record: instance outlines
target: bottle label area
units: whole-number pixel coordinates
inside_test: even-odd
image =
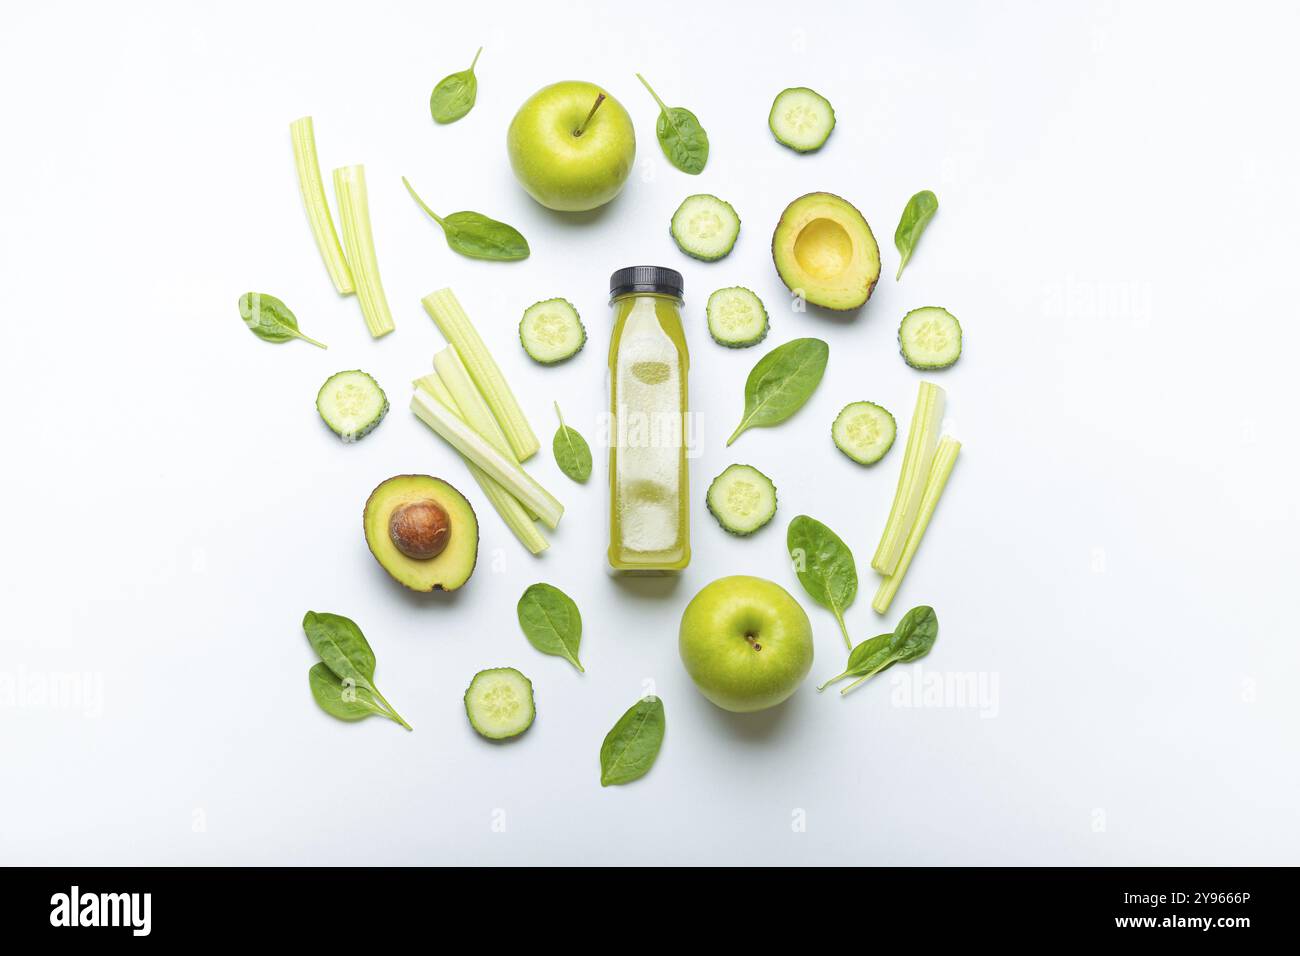
[[[685,475],[685,439],[683,425],[683,363],[675,342],[662,330],[653,299],[643,298],[637,301],[626,319],[614,367],[611,478],[614,516],[611,555],[620,553],[634,559],[676,561],[685,552],[687,516],[683,507]]]

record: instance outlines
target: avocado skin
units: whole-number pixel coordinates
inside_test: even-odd
[[[831,311],[850,312],[862,307],[870,298],[880,278],[879,246],[869,225],[857,207],[839,195],[823,191],[818,191],[802,195],[789,203],[783,212],[774,230],[772,242],[772,255],[775,268],[782,281],[792,292],[796,289],[803,288],[806,302]],[[865,229],[871,245],[876,248],[876,274],[871,280],[861,301],[847,306],[832,305],[808,295],[808,283],[793,285],[782,270],[777,255],[777,249],[783,237],[783,227],[788,227],[792,212],[798,210],[800,204],[807,200],[828,197],[842,203],[852,211]]]
[[[479,541],[478,518],[469,499],[447,481],[427,475],[405,474],[391,477],[378,485],[370,494],[363,509],[363,534],[367,528],[367,520],[373,510],[381,507],[394,482],[425,481],[435,482],[439,487],[429,496],[444,507],[453,520],[452,541],[440,556],[428,559],[431,563],[438,561],[460,543],[455,540],[457,527],[467,515],[473,522],[474,541],[468,569],[460,583],[448,588],[440,581],[426,588],[413,585],[388,565],[380,551],[386,548],[405,560],[386,533],[388,509],[383,522],[385,533],[379,537],[381,541],[380,550],[376,550],[376,544],[369,533],[365,533],[368,548],[382,568],[399,584],[418,593],[457,590],[470,580],[476,567]],[[453,496],[442,496],[436,492],[449,489]]]

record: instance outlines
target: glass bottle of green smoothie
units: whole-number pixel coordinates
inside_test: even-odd
[[[608,553],[609,566],[618,573],[662,574],[680,571],[689,564],[689,481],[687,447],[688,377],[689,358],[680,314],[683,292],[683,277],[672,269],[650,266],[621,268],[610,277],[610,297],[616,314],[609,355],[610,428],[609,446],[610,535]]]

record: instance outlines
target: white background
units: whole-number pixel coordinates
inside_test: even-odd
[[[1278,4],[759,4],[253,3],[27,4],[7,8],[0,40],[4,393],[7,397],[0,646],[0,858],[11,863],[1297,863],[1297,551],[1294,276],[1298,251],[1296,12]],[[515,543],[454,455],[407,411],[407,385],[442,343],[418,298],[448,284],[462,297],[549,446],[553,398],[590,438],[603,400],[609,272],[642,261],[682,270],[703,455],[693,464],[694,563],[675,585],[618,583],[603,575],[602,486],[568,483],[544,450],[529,468],[569,506],[550,553],[534,561]],[[859,639],[878,633],[868,562],[894,490],[902,442],[878,468],[860,469],[832,448],[828,425],[848,400],[877,400],[907,422],[919,378],[896,354],[899,317],[924,303],[950,307],[967,333],[961,363],[939,375],[963,457],[893,613],[933,603],[943,631],[921,674],[981,674],[998,689],[993,707],[900,707],[891,672],[843,699],[813,688],[845,655],[831,615],[805,599],[784,558],[784,524],[803,511],[835,527],[856,552],[864,584],[849,621]],[[801,598],[816,626],[814,675],[786,706],[753,717],[724,714],[695,693],[677,659],[680,610],[704,583],[729,572],[769,576]],[[503,143],[512,112],[540,85],[569,77],[599,81],[632,112],[639,137],[637,166],[622,197],[593,215],[564,217],[537,207],[513,181]],[[374,484],[405,471],[442,475],[471,495],[483,525],[478,571],[459,594],[421,597],[394,584],[365,550],[359,517]],[[885,276],[855,318],[793,313],[768,256],[771,230],[788,200],[819,188],[844,195],[864,212],[881,244]],[[287,123],[313,114],[323,168],[366,163],[378,253],[398,331],[371,342],[354,301],[333,294],[297,197]],[[768,346],[809,334],[831,342],[830,370],[812,401],[790,423],[722,445],[740,415],[743,378],[763,350],[725,351],[708,341],[701,308],[709,290],[737,283],[756,289],[773,313]],[[377,649],[379,686],[416,728],[334,722],[310,700],[301,616],[309,608],[353,616]],[[460,697],[475,670],[506,663],[534,679],[540,717],[523,739],[495,747],[468,728]],[[668,736],[652,773],[624,789],[597,784],[602,735],[649,683],[666,701]],[[520,227],[534,252],[523,264],[480,263],[457,257],[401,188],[404,173],[437,210],[477,209]],[[749,540],[727,538],[703,509],[706,481],[735,459],[759,465],[780,487],[778,520]],[[583,674],[530,648],[514,621],[517,595],[536,579],[564,587],[584,609]],[[394,403],[386,422],[360,445],[340,445],[312,409],[324,377],[357,366],[376,374]],[[667,219],[687,193],[724,196],[744,220],[736,251],[716,265],[686,260],[668,238]],[[572,299],[591,333],[587,349],[562,368],[533,366],[515,343],[521,309],[550,295]],[[764,122],[773,94],[787,85],[811,85],[833,100],[839,124],[822,152],[801,157],[775,144]],[[698,179],[672,170],[654,143],[655,109],[633,71],[702,118],[713,153]],[[235,300],[248,289],[280,295],[330,351],[258,342],[239,321]],[[437,128],[426,111],[430,86],[482,46],[479,104],[463,122]],[[906,199],[922,187],[936,190],[942,206],[900,283],[891,235]],[[86,700],[44,700],[39,689],[65,675],[89,674]]]

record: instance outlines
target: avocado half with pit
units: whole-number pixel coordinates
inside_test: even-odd
[[[859,308],[869,299],[880,275],[881,263],[878,245],[866,220],[852,204],[831,193],[817,192],[799,197],[787,206],[775,229],[772,246],[773,259],[779,275],[788,288],[812,304],[833,310],[845,311]]]
[[[374,489],[366,503],[363,515],[365,537],[370,550],[381,566],[398,582],[414,591],[456,590],[469,579],[476,565],[479,535],[476,516],[468,500],[446,481],[425,475],[402,475],[390,478]]]

